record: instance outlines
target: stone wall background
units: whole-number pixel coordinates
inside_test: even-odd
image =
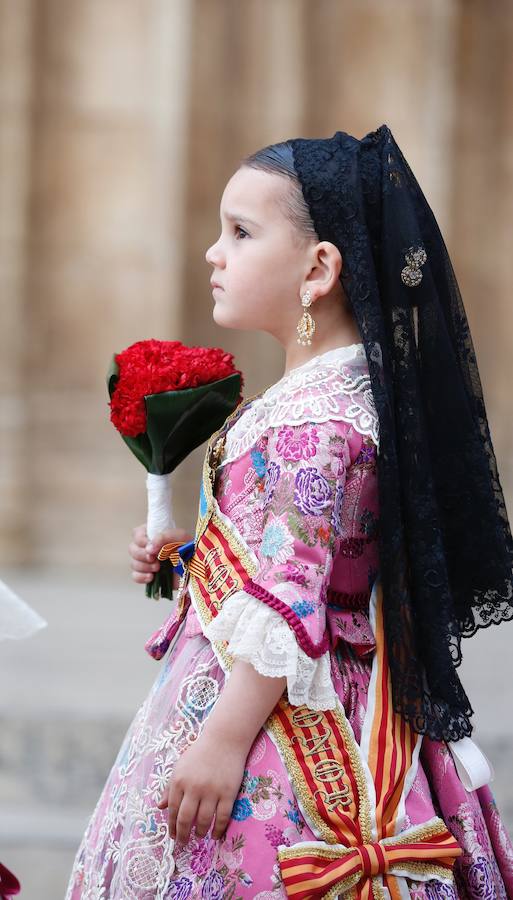
[[[513,401],[510,387],[513,332],[510,261],[513,236],[513,3],[505,0],[245,0],[0,0],[0,560],[2,577],[49,619],[49,629],[18,645],[0,646],[1,780],[0,853],[24,878],[26,900],[61,897],[72,853],[127,724],[155,674],[154,663],[143,658],[142,642],[166,611],[147,602],[129,578],[127,550],[131,529],[145,518],[144,473],[109,423],[105,376],[111,354],[138,339],[154,337],[225,347],[244,371],[248,395],[272,383],[283,371],[282,351],[269,336],[222,330],[213,321],[206,248],[218,237],[220,194],[241,157],[258,147],[293,136],[322,136],[342,128],[360,137],[385,122],[391,126],[437,217],[455,268],[474,339],[502,485],[513,518]],[[512,726],[502,707],[512,699],[506,625],[470,641],[464,674],[482,737],[498,768],[497,798],[512,823],[512,798],[503,773],[513,745]],[[176,519],[193,531],[203,445],[187,459],[173,477]]]
[[[248,393],[257,391],[282,373],[282,351],[269,336],[223,330],[213,322],[206,249],[217,237],[219,198],[240,157],[262,145],[296,135],[328,135],[341,128],[359,136],[387,121],[415,171],[438,220],[453,260],[476,344],[496,453],[510,506],[513,489],[513,437],[509,377],[513,328],[508,252],[513,232],[513,112],[509,97],[512,73],[513,5],[450,0],[340,2],[333,0],[36,0],[0,0],[0,272],[3,311],[0,342],[1,561],[7,564],[60,564],[66,534],[66,559],[73,564],[118,564],[132,526],[144,518],[144,487],[139,468],[108,422],[105,374],[111,354],[135,340],[154,336],[227,347],[246,373]],[[202,447],[175,474],[177,516],[192,529]],[[483,228],[483,209],[493,215],[493,228]]]

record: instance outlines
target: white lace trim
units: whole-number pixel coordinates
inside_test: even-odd
[[[262,601],[243,590],[238,590],[227,598],[217,616],[209,623],[203,633],[211,640],[229,640],[227,649],[231,654],[248,662],[261,674],[275,677],[286,676],[289,702],[294,705],[306,704],[309,708],[319,710],[335,708],[337,696],[332,682],[329,651],[316,659],[310,658],[299,646],[293,631],[281,615]]]
[[[365,436],[370,435],[379,449],[379,421],[374,401],[363,343],[341,347],[315,358],[292,370],[253,401],[227,431],[223,455],[219,468],[237,459],[253,447],[267,429],[283,425],[300,425],[306,423],[319,423],[331,420],[345,421],[353,426],[354,430]]]

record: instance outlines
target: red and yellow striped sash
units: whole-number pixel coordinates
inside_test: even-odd
[[[381,582],[376,579],[371,596],[371,619],[377,639],[361,743],[357,742],[341,703],[334,709],[320,711],[290,705],[285,692],[264,727],[276,745],[286,767],[302,813],[318,840],[278,847],[279,866],[287,896],[300,900],[346,896],[352,900],[372,900],[388,896],[395,900],[404,897],[404,877],[451,881],[454,860],[463,852],[438,816],[423,824],[404,830],[404,804],[420,749],[421,736],[393,710],[391,682],[384,631]],[[195,554],[186,565],[192,601],[204,628],[217,615],[225,599],[256,574],[258,561],[232,523],[222,514],[213,495],[214,474],[209,447],[205,457],[202,488],[206,502],[197,524]],[[230,671],[234,662],[223,641],[212,644],[224,671]]]
[[[378,580],[373,588],[374,624],[377,645],[360,747],[342,708],[321,712],[291,707],[282,698],[267,725],[285,761],[305,817],[319,840],[279,848],[278,854],[283,881],[288,896],[297,900],[343,896],[359,898],[385,897],[383,887],[387,888],[393,900],[403,897],[399,880],[405,876],[422,879],[436,878],[450,883],[455,859],[463,852],[443,821],[437,817],[422,825],[403,830],[405,786],[420,747],[421,737],[393,710],[390,679],[383,625],[381,584]]]

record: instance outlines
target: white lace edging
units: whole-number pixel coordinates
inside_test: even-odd
[[[312,365],[305,365],[293,370],[253,400],[251,404],[227,430],[223,458],[219,461],[218,468],[234,461],[253,447],[266,430],[284,425],[300,425],[326,422],[330,420],[346,422],[363,436],[371,436],[379,452],[379,421],[375,405],[363,346],[349,363],[343,358],[330,358],[323,360],[322,356],[310,361]]]
[[[203,633],[211,640],[229,640],[227,649],[232,655],[251,663],[260,674],[273,677],[286,676],[289,702],[294,705],[306,705],[311,709],[322,710],[335,708],[337,696],[332,682],[329,651],[316,659],[310,658],[300,647],[293,631],[284,618],[276,611],[257,598],[243,590],[238,590],[227,598],[217,616],[209,623]]]

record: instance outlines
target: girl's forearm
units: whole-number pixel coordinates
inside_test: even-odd
[[[203,731],[210,739],[239,745],[243,752],[248,753],[256,736],[279,700],[286,686],[286,677],[270,677],[259,674],[251,664],[240,659],[235,659],[231,674],[226,681],[222,692],[205,724]]]

